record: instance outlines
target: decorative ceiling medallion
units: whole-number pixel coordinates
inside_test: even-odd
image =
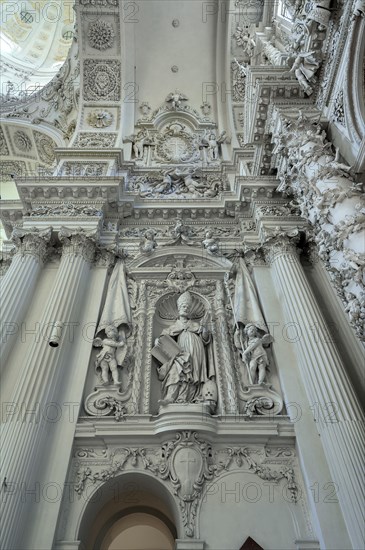
[[[52,164],[55,159],[55,150],[56,144],[53,139],[46,135],[39,132],[35,131],[34,136],[39,156],[42,163],[48,164]]]
[[[120,101],[121,72],[120,67],[120,62],[116,60],[98,61],[90,59],[84,60],[84,99],[93,101],[103,99],[103,100]]]
[[[92,47],[101,51],[112,47],[114,43],[114,38],[115,34],[112,26],[109,22],[102,20],[97,20],[89,26],[88,32],[88,36],[89,42]]]
[[[32,144],[31,140],[27,134],[23,131],[19,130],[14,133],[13,138],[14,145],[15,145],[17,149],[23,152],[29,152],[32,148]]]

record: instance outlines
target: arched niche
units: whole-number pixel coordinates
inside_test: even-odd
[[[160,247],[150,255],[141,254],[128,264],[128,271],[137,283],[145,298],[144,309],[147,313],[138,325],[138,333],[135,338],[143,342],[144,358],[135,370],[135,386],[143,379],[143,390],[138,390],[144,401],[141,408],[145,413],[158,414],[159,407],[158,402],[162,397],[161,385],[156,372],[157,364],[151,353],[155,340],[168,325],[173,323],[178,318],[176,303],[177,297],[188,289],[196,298],[196,302],[201,304],[203,308],[196,320],[202,319],[204,312],[212,312],[210,322],[214,321],[224,323],[224,312],[217,313],[218,286],[222,294],[224,293],[223,282],[225,274],[230,271],[232,263],[223,256],[210,254],[195,246],[178,245],[172,246]],[[213,336],[211,349],[217,358],[222,356],[222,339]],[[218,402],[218,410],[223,383],[219,377],[223,377],[222,368],[217,370]],[[170,317],[160,315],[158,309],[162,301],[170,312]]]
[[[167,329],[176,322],[179,316],[178,310],[177,301],[181,293],[176,290],[173,290],[160,297],[157,301],[152,324],[153,330],[152,338],[154,342],[161,334],[163,330]],[[194,290],[194,287],[187,288],[192,300],[192,304],[189,317],[195,323],[207,325],[208,331],[211,327],[212,313],[212,307],[207,298],[201,295],[198,290]],[[151,405],[153,412],[157,412],[156,406],[160,399],[164,397],[162,391],[162,384],[157,375],[157,368],[161,365],[154,359],[152,360]],[[208,377],[209,370],[213,370],[215,362],[213,342],[204,346],[204,350],[206,365],[206,376]],[[173,339],[177,340],[177,336]]]
[[[116,550],[116,544],[123,540],[123,531],[125,535],[124,539],[128,540],[138,526],[144,526],[144,534],[154,534],[156,540],[165,541],[166,545],[171,544],[179,535],[182,531],[181,522],[178,509],[172,495],[161,482],[148,474],[127,472],[117,476],[89,492],[83,508],[80,512],[75,533],[75,540],[80,541],[80,548],[91,550]],[[73,512],[77,515],[77,509]],[[160,550],[165,550],[162,546]]]

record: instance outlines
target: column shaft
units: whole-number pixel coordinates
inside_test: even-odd
[[[360,548],[363,544],[364,506],[364,487],[362,473],[362,467],[364,452],[364,420],[362,411],[341,359],[333,342],[329,339],[324,320],[294,248],[288,244],[273,243],[269,253],[274,279],[282,301],[288,322],[293,323],[300,332],[296,343],[300,367],[308,398],[313,407],[317,427],[334,481],[337,485],[337,494],[354,548]]]
[[[25,360],[22,371],[23,375],[16,385],[12,399],[14,413],[3,426],[2,445],[2,473],[7,479],[9,497],[2,499],[2,543],[4,548],[12,549],[18,548],[21,535],[21,528],[27,507],[32,505],[32,498],[26,497],[26,490],[36,490],[36,495],[43,490],[37,487],[36,470],[44,449],[48,424],[44,415],[50,403],[57,400],[58,390],[62,381],[63,365],[68,358],[69,341],[62,339],[58,348],[51,347],[45,337],[40,342],[34,341]],[[70,323],[77,315],[90,270],[90,264],[77,250],[63,256],[52,292],[46,304],[40,324],[42,328],[58,323]],[[69,251],[73,251],[70,245]]]

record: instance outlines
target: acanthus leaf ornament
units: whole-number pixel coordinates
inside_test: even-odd
[[[82,256],[86,262],[91,263],[95,260],[95,254],[96,244],[98,237],[98,231],[95,230],[87,231],[80,227],[74,229],[70,229],[62,225],[58,234],[59,239],[63,246],[62,249],[62,254],[65,256]]]
[[[62,172],[65,176],[75,176],[96,177],[104,175],[106,171],[108,166],[108,162],[89,162],[85,163],[72,161],[65,161],[61,168]]]
[[[102,133],[92,132],[94,133],[81,132],[77,137],[74,143],[74,147],[85,148],[109,148],[114,147],[115,143],[116,143],[117,135],[112,133]]]
[[[83,205],[78,205],[74,203],[68,202],[63,202],[57,206],[43,205],[39,205],[33,208],[28,214],[31,217],[65,216],[69,217],[76,216],[92,216],[103,217],[103,212],[99,209],[92,206]]]
[[[31,255],[38,258],[41,262],[45,260],[47,252],[52,233],[52,228],[48,228],[40,230],[34,227],[29,229],[26,229],[15,227],[11,235],[11,239],[17,248],[17,253],[22,256],[27,255]]]

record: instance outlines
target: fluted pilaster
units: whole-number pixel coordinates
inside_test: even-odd
[[[217,370],[218,385],[223,387],[225,395],[224,403],[219,404],[221,408],[225,413],[238,414],[237,382],[234,376],[233,369],[234,361],[231,349],[232,348],[228,332],[224,296],[224,285],[222,281],[217,281],[216,286],[216,290],[215,301],[217,318],[218,322],[216,326],[216,335],[221,341],[222,356],[221,357],[221,369]]]
[[[12,235],[12,239],[17,247],[17,251],[8,270],[1,281],[1,337],[0,368],[2,369],[6,361],[14,341],[20,330],[20,325],[29,306],[40,273],[47,253],[47,249],[51,236],[51,228],[44,230],[39,230],[34,228],[30,230],[15,229]]]
[[[363,547],[364,505],[364,487],[362,473],[364,450],[364,419],[362,411],[349,379],[344,365],[334,343],[330,338],[325,322],[299,260],[295,246],[286,238],[278,238],[265,245],[269,262],[273,273],[273,279],[279,295],[289,327],[296,331],[296,350],[298,354],[298,361],[307,393],[313,412],[328,464],[336,486],[336,492],[354,549]]]
[[[40,324],[44,336],[47,332],[48,338],[35,339],[30,348],[21,370],[22,374],[16,385],[11,401],[12,407],[4,421],[2,433],[2,474],[7,480],[7,489],[1,503],[2,511],[2,519],[1,526],[3,547],[8,549],[19,548],[22,534],[21,527],[28,508],[32,506],[32,501],[24,496],[25,490],[34,490],[37,482],[37,468],[41,460],[49,425],[45,412],[50,403],[56,401],[64,371],[63,366],[68,357],[68,348],[72,343],[72,331],[68,331],[78,314],[83,293],[87,285],[91,262],[94,256],[94,242],[82,230],[72,233],[66,230],[61,230],[59,238],[63,244],[63,255],[53,288],[45,307]],[[52,340],[51,335],[58,337]],[[50,345],[51,339],[54,347]]]

